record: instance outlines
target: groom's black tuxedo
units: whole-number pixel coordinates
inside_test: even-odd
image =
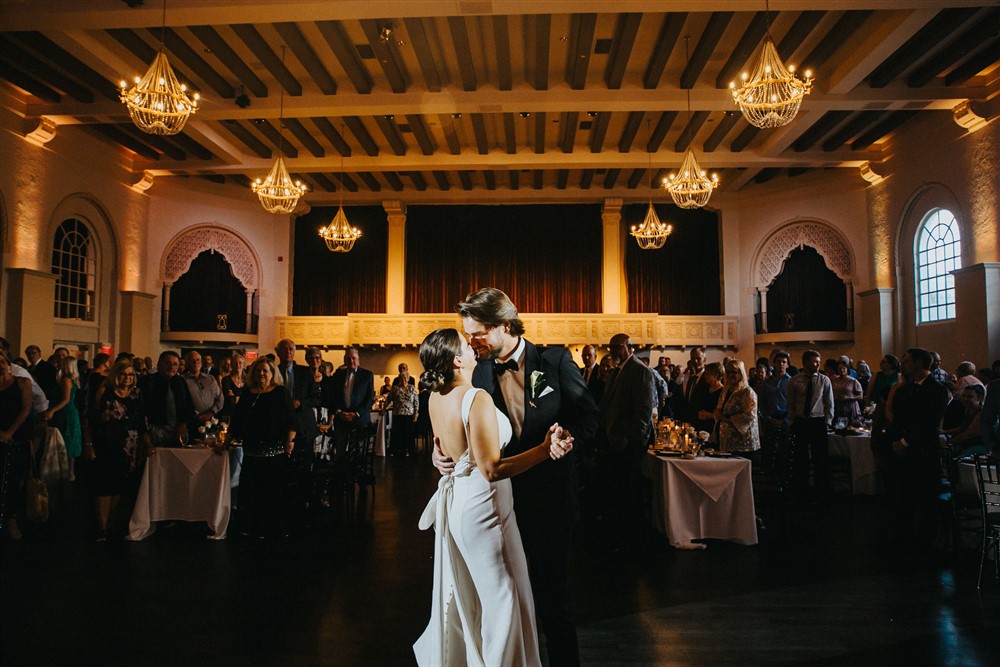
[[[545,635],[550,665],[579,664],[576,631],[569,605],[567,580],[569,555],[573,527],[578,516],[576,464],[572,454],[558,461],[548,460],[512,479],[514,506],[527,558],[541,630]],[[519,437],[514,437],[504,450],[504,456],[516,455],[543,442],[551,425],[556,422],[568,429],[578,443],[589,441],[598,429],[599,411],[568,351],[563,348],[540,349],[525,340],[523,372],[524,376],[524,419]],[[473,385],[490,393],[497,407],[505,414],[509,412],[497,379],[493,361],[478,363],[473,375]],[[529,378],[537,371],[541,373],[534,389]]]

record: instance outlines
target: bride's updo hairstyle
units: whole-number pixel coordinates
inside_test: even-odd
[[[421,344],[419,351],[419,357],[424,369],[419,381],[420,389],[437,393],[454,379],[453,360],[462,353],[462,337],[456,329],[452,328],[436,330],[427,335]]]

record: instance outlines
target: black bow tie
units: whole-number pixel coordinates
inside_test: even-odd
[[[511,359],[505,362],[494,361],[494,367],[498,376],[502,376],[508,369],[515,372],[519,369],[518,361]]]

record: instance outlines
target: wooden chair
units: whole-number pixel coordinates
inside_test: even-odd
[[[352,437],[357,433],[358,441],[358,453],[355,465],[355,471],[354,482],[362,492],[370,486],[374,497],[376,480],[375,475],[375,448],[378,424],[373,424],[366,428],[359,428],[352,432]]]
[[[980,454],[975,456],[976,473],[982,509],[982,524],[981,557],[979,576],[977,588],[981,588],[983,567],[988,554],[992,549],[994,562],[995,578],[1000,582],[1000,461],[987,455]]]

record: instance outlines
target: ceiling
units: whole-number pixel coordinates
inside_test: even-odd
[[[704,168],[719,174],[722,191],[735,192],[769,180],[833,169],[857,170],[863,162],[879,163],[892,152],[892,133],[921,114],[946,113],[964,100],[996,101],[1000,87],[1000,8],[996,2],[774,0],[766,16],[763,1],[543,0],[338,0],[285,2],[262,0],[170,0],[166,9],[165,49],[179,78],[202,95],[200,108],[179,136],[154,138],[135,129],[118,97],[118,82],[145,72],[159,47],[163,6],[159,0],[0,0],[0,68],[6,103],[22,116],[28,133],[44,118],[50,123],[78,125],[127,151],[137,176],[194,178],[244,186],[267,172],[277,152],[283,90],[283,150],[290,172],[310,185],[309,204],[336,203],[341,176],[348,201],[595,201],[607,197],[646,198],[650,181],[679,166],[684,149],[692,143]],[[816,82],[793,123],[779,129],[757,130],[736,109],[727,85],[754,62],[770,16],[770,31],[785,63],[813,70]]]

